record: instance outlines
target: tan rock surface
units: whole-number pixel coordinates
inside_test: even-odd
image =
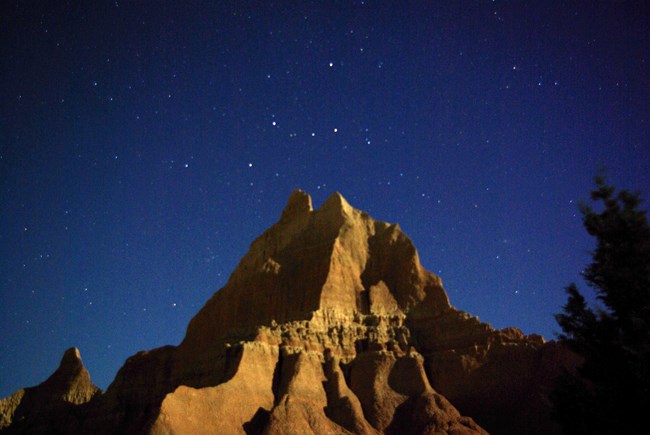
[[[325,410],[326,415],[333,421],[345,429],[353,433],[374,434],[379,434],[378,430],[371,426],[366,419],[363,413],[363,409],[358,398],[347,385],[340,363],[340,359],[332,355],[330,351],[325,353],[326,361],[324,365],[324,370],[327,381],[324,385],[328,400],[328,404]]]
[[[327,381],[321,363],[320,354],[299,349],[295,349],[284,347],[283,352],[280,380],[277,397],[278,401],[271,412],[268,425],[264,428],[264,433],[273,434],[302,434],[309,433],[336,434],[351,433],[327,417],[325,410],[328,405],[327,395],[323,384]]]
[[[68,428],[73,431],[80,426],[76,415],[86,403],[101,391],[98,387],[93,384],[88,373],[83,364],[78,349],[70,348],[64,354],[57,370],[45,381],[37,386],[23,389],[4,399],[0,400],[0,429],[9,433],[43,433],[52,432],[51,427]]]
[[[72,433],[249,433],[287,434],[296,433],[457,433],[485,433],[469,416],[476,417],[478,423],[500,433],[555,431],[542,398],[545,389],[564,366],[572,365],[567,351],[536,336],[525,336],[514,328],[498,331],[451,306],[439,278],[421,267],[415,246],[397,225],[377,221],[350,206],[340,194],[335,193],[317,210],[313,210],[309,195],[295,190],[279,220],[254,241],[224,287],[215,293],[189,324],[183,343],[139,353],[128,359],[105,394],[95,395],[73,418]],[[13,422],[24,399],[19,393],[2,401],[3,421]],[[73,393],[65,398],[83,400],[88,395]]]
[[[545,342],[541,336],[535,335],[526,336],[516,328],[497,330],[462,311],[452,310],[441,316],[418,319],[409,324],[425,360],[425,366],[433,387],[446,397],[463,413],[471,416],[483,426],[497,433],[521,433],[538,434],[559,433],[559,428],[551,419],[547,395],[553,387],[554,380],[567,368],[575,367],[578,362],[576,355],[554,342]]]
[[[264,415],[270,411],[274,403],[273,380],[279,357],[278,347],[257,342],[239,344],[232,378],[214,387],[207,387],[198,389],[182,386],[166,396],[162,403],[159,413],[150,430],[151,434],[171,434],[176,433],[199,434],[229,433],[227,434],[245,433],[259,425],[255,415]]]

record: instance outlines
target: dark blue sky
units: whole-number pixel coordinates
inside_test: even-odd
[[[188,321],[228,277],[255,237],[277,220],[292,189],[300,188],[312,194],[316,208],[335,190],[377,219],[398,223],[417,245],[423,265],[441,276],[453,304],[498,327],[515,326],[550,337],[557,328],[552,316],[565,301],[564,286],[578,279],[593,244],[582,227],[577,203],[587,198],[599,164],[605,164],[610,181],[619,187],[650,192],[650,35],[648,2],[623,3],[460,1],[270,2],[124,1],[3,2],[0,18],[0,376],[0,397],[45,379],[56,367],[65,348],[78,346],[94,381],[105,389],[126,358],[138,351],[181,341]]]

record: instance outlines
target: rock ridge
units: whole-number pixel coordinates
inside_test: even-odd
[[[62,400],[69,404],[59,425],[69,433],[256,433],[263,434],[306,433],[364,434],[395,433],[486,433],[484,428],[499,433],[557,433],[542,395],[562,369],[573,366],[572,355],[556,344],[510,327],[499,331],[452,306],[438,276],[422,268],[416,247],[397,224],[378,221],[351,206],[339,192],[335,192],[316,210],[308,194],[296,189],[289,197],[278,221],[254,240],[223,288],[216,292],[190,322],[182,343],[141,352],[127,359],[105,394],[91,388],[84,368],[74,382],[48,381],[44,383],[67,385]],[[18,421],[14,404],[22,401],[19,393],[0,402],[7,433],[47,433],[48,419],[26,426]],[[58,371],[68,373],[81,364],[77,350],[67,350]],[[29,415],[23,421],[38,421]]]

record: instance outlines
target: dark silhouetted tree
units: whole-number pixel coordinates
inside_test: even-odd
[[[567,287],[568,299],[563,312],[555,316],[563,332],[557,337],[584,359],[575,373],[563,375],[551,395],[554,416],[566,432],[571,434],[586,433],[592,434],[635,433],[633,429],[644,421],[650,409],[650,230],[644,210],[640,209],[640,195],[623,190],[616,193],[614,188],[606,184],[604,176],[597,176],[596,188],[591,194],[592,201],[603,204],[600,212],[585,204],[581,206],[584,225],[590,235],[596,237],[597,245],[592,254],[592,262],[583,273],[585,280],[594,291],[602,307],[590,308],[574,283]]]

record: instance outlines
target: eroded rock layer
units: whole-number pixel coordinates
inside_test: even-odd
[[[215,293],[189,324],[183,343],[137,354],[128,359],[105,394],[95,394],[84,388],[69,393],[84,407],[73,410],[74,417],[58,422],[65,433],[266,433],[270,434],[341,433],[484,433],[482,426],[499,433],[551,433],[557,429],[551,423],[543,395],[561,369],[574,363],[569,352],[536,336],[525,336],[514,328],[498,331],[451,306],[439,278],[421,267],[414,245],[397,225],[381,222],[350,206],[340,194],[335,193],[317,210],[313,210],[310,197],[302,191],[293,192],[279,221],[254,241],[224,287]],[[1,402],[2,426],[19,434],[34,417],[17,411],[22,397],[19,392]],[[47,424],[30,426],[30,433],[47,431]]]

